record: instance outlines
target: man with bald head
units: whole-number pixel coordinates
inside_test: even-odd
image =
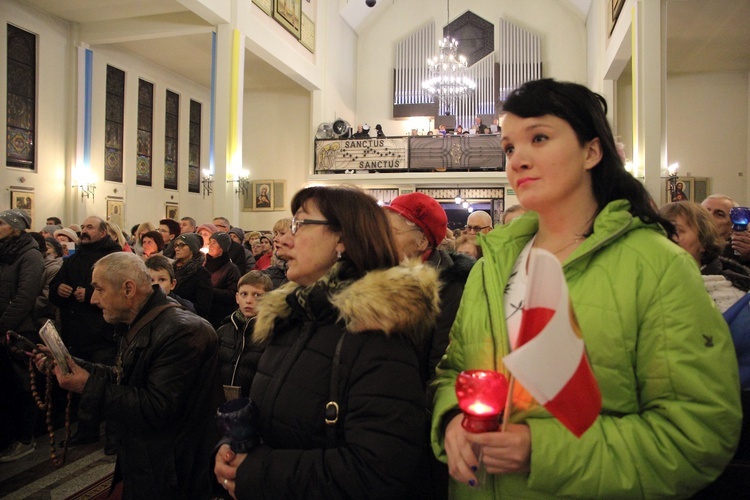
[[[122,251],[120,245],[113,241],[108,234],[105,222],[99,217],[93,216],[85,219],[81,227],[80,245],[75,253],[63,261],[63,265],[50,284],[49,301],[59,308],[61,317],[61,337],[72,355],[93,362],[114,365],[117,347],[114,337],[113,327],[105,322],[101,311],[91,300],[94,290],[91,284],[93,265],[104,256]],[[77,432],[71,440],[71,446],[99,441],[99,422],[80,418]]]
[[[744,265],[750,264],[750,232],[746,231],[733,231],[730,216],[730,210],[739,205],[729,197],[722,194],[712,194],[700,204],[709,211],[713,217],[722,240],[727,242],[721,256],[731,259]]]
[[[466,229],[468,235],[475,235],[480,233],[485,234],[492,230],[492,218],[487,212],[481,211],[475,211],[468,215]]]

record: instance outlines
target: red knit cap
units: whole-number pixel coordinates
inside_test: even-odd
[[[383,207],[397,213],[418,226],[426,236],[433,247],[437,247],[444,239],[447,231],[447,216],[442,206],[434,199],[422,193],[416,192],[402,195],[401,195],[392,200],[391,205]]]

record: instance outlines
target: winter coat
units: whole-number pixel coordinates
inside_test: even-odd
[[[71,353],[87,359],[90,353],[103,351],[114,352],[116,348],[113,332],[113,327],[104,321],[102,311],[97,305],[91,303],[91,298],[94,290],[91,284],[93,265],[104,256],[122,250],[119,244],[115,243],[108,235],[100,240],[79,246],[75,254],[64,260],[59,271],[50,284],[49,301],[60,309],[61,323],[61,337]],[[79,287],[85,288],[85,300],[79,303],[72,292],[68,298],[59,297],[58,290],[61,284],[66,284],[72,287],[74,291]]]
[[[215,413],[223,398],[218,372],[218,340],[215,332],[206,320],[176,306],[163,311],[137,333],[122,359],[122,379],[118,385],[114,367],[84,363],[83,367],[91,374],[81,396],[78,415],[98,421],[105,419],[112,424],[119,443],[115,480],[123,479],[123,499],[208,499],[211,486],[208,473],[210,451],[218,438]],[[135,319],[133,325],[149,310],[170,302],[157,285],[154,291]]]
[[[444,354],[449,342],[449,333],[458,310],[465,283],[473,266],[476,261],[472,258],[463,254],[451,253],[435,249],[426,262],[439,270],[440,288],[439,292],[440,300],[440,313],[437,319],[435,330],[428,338],[424,350],[423,357],[427,356],[423,363],[427,369],[424,375],[426,381],[431,381],[435,373],[435,368]]]
[[[195,272],[191,274],[185,279],[182,275],[177,276],[177,283],[173,291],[180,298],[191,301],[195,309],[196,314],[204,318],[208,319],[214,293],[211,281],[211,275],[209,271],[201,265],[196,265]],[[174,268],[177,275],[177,265],[175,262]]]
[[[237,286],[238,282],[241,277],[239,269],[231,260],[227,253],[224,253],[220,256],[215,258],[209,255],[206,256],[206,262],[205,267],[211,274],[211,281],[213,289],[213,294],[211,308],[209,312],[208,319],[215,328],[219,327],[227,316],[231,314],[237,307],[236,298]]]
[[[733,260],[718,256],[709,262],[701,266],[701,274],[705,276],[712,275],[721,275],[731,282],[734,287],[744,292],[750,291],[750,269],[740,264]]]
[[[8,244],[13,245],[13,251],[17,252],[12,262],[8,262],[4,259],[0,260],[0,334],[4,337],[6,330],[12,330],[18,333],[23,333],[33,340],[39,340],[32,319],[33,308],[37,297],[42,289],[43,257],[39,250],[39,245],[33,238],[25,233],[17,237],[9,237],[1,241],[7,243],[3,248],[8,248]]]
[[[237,267],[241,276],[245,274],[248,270],[247,265],[247,258],[244,246],[237,242],[232,240],[228,252],[231,260]]]
[[[261,271],[266,269],[271,266],[272,262],[272,252],[267,252],[269,253],[263,254],[256,259],[255,265],[253,269]]]
[[[437,273],[430,267],[418,263],[370,272],[344,287],[330,289],[320,281],[313,285],[303,308],[297,296],[304,289],[293,283],[263,295],[252,340],[265,346],[250,391],[250,398],[259,405],[262,444],[253,450],[239,467],[236,491],[238,498],[270,499],[287,498],[323,499],[354,498],[403,498],[420,465],[426,457],[426,416],[421,379],[414,345],[433,326],[438,309]],[[324,414],[325,405],[330,399],[331,369],[337,344],[342,339],[337,385],[338,422],[328,429],[333,434],[328,440]],[[345,268],[345,263],[338,263],[333,270]]]
[[[229,316],[217,331],[219,339],[219,359],[222,384],[241,387],[241,396],[248,397],[250,385],[255,375],[256,368],[263,349],[251,340],[252,333],[256,318],[246,319],[239,310]]]
[[[526,410],[517,398],[509,421],[529,425],[531,440],[530,473],[491,476],[483,491],[451,481],[453,498],[557,498],[561,497],[622,498],[688,497],[719,474],[731,458],[738,441],[741,419],[737,363],[727,326],[705,290],[693,258],[663,235],[656,225],[647,225],[629,213],[629,203],[621,199],[608,204],[594,221],[593,233],[562,263],[569,295],[603,399],[601,414],[580,440],[534,401]],[[485,257],[479,260],[468,279],[445,359],[439,365],[432,427],[433,449],[440,459],[446,460],[443,444],[444,426],[457,407],[454,385],[458,372],[468,369],[495,369],[508,375],[501,358],[510,351],[504,311],[503,291],[519,254],[538,228],[537,213],[531,212],[479,239]]]
[[[53,255],[47,255],[44,259],[44,269],[42,277],[42,289],[36,299],[34,309],[34,322],[37,329],[41,327],[47,319],[56,320],[58,312],[56,307],[49,302],[49,292],[50,284],[60,269],[63,261],[62,257],[58,257]],[[59,324],[55,326],[60,328]]]

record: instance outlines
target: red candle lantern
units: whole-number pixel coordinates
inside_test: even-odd
[[[508,391],[508,382],[505,376],[492,370],[469,370],[462,372],[458,375],[455,388],[459,406],[464,414],[462,424],[463,428],[472,433],[477,433],[497,430],[499,426],[499,415],[504,409]]]

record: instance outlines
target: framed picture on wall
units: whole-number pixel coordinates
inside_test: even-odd
[[[674,190],[670,190],[670,183],[666,181],[666,195],[665,199],[669,202],[686,201],[695,201],[695,179],[691,177],[679,177],[674,184]]]
[[[286,180],[273,180],[273,206],[275,210],[283,210],[287,207],[285,205],[286,191]]]
[[[179,221],[178,216],[178,204],[174,203],[165,203],[165,218],[171,219]]]
[[[11,191],[11,199],[10,208],[19,210],[25,212],[29,217],[31,221],[30,227],[33,231],[34,227],[35,199],[35,195],[33,191]]]
[[[502,219],[503,213],[505,209],[504,202],[504,198],[493,198],[491,201],[492,216],[493,222],[493,226],[498,226],[502,224]]]
[[[106,215],[107,221],[117,224],[123,230],[123,219],[124,201],[121,199],[114,199],[108,198],[106,207]]]
[[[297,39],[300,40],[301,30],[301,0],[274,0],[274,5],[273,18],[283,26]]]
[[[273,198],[274,191],[273,190],[274,180],[261,180],[259,181],[253,181],[252,186],[252,194],[253,202],[252,206],[254,211],[274,211]]]

